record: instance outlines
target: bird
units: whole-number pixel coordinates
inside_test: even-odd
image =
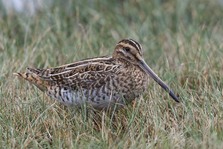
[[[149,79],[153,79],[177,102],[179,102],[179,97],[175,95],[168,85],[162,81],[152,69],[148,66],[143,57],[142,50],[142,46],[136,41],[132,39],[123,39],[118,42],[114,49],[112,56],[104,56],[86,59],[61,66],[43,69],[35,68],[27,68],[26,72],[22,73],[13,73],[18,77],[26,80],[38,88],[52,98],[66,105],[81,107],[82,105],[86,104],[96,109],[107,109],[115,106],[122,107],[138,98],[145,92],[148,87]]]

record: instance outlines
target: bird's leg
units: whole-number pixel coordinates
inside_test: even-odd
[[[136,100],[134,100],[136,99],[132,100],[132,106],[134,110],[136,107]]]

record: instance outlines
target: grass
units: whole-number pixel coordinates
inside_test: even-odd
[[[28,17],[24,14],[6,15],[4,9],[0,9],[0,97],[1,101],[0,108],[0,146],[7,148],[223,148],[223,143],[223,65],[223,19],[223,7],[218,1],[200,0],[187,0],[183,1],[177,0],[162,1],[158,0],[147,1],[143,0],[117,1],[109,1],[97,0],[72,2],[71,0],[64,4],[58,0],[48,9],[40,11],[36,16]],[[80,110],[66,107],[48,98],[37,89],[25,82],[18,81],[12,74],[13,72],[24,71],[27,66],[42,67],[51,67],[95,56],[112,54],[114,46],[120,39],[129,37],[139,41],[144,47],[144,58],[157,74],[170,85],[173,90],[181,96],[181,103],[177,104],[152,80],[144,96],[139,98],[134,109],[131,104],[124,109],[112,114],[101,112],[90,114],[87,119],[85,109]]]

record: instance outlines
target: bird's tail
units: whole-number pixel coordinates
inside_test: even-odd
[[[35,73],[30,71],[23,73],[13,73],[13,75],[18,76],[20,78],[24,79],[38,87],[41,91],[46,91],[48,84],[48,82],[39,76]]]

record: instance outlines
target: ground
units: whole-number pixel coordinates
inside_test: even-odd
[[[6,148],[223,148],[223,89],[223,4],[216,0],[187,0],[183,1],[177,0],[153,0],[149,1],[143,0],[116,0],[110,1],[96,0],[70,1],[64,2],[57,0],[49,8],[43,9],[31,16],[23,13],[16,13],[6,14],[4,8],[0,4],[0,97],[1,101],[0,108],[0,145]],[[11,74],[25,70],[27,66],[44,68],[57,66],[86,58],[112,54],[113,49],[117,42],[124,38],[133,38],[142,44],[145,60],[148,64],[180,97],[181,103],[174,102],[153,80],[148,85],[148,89],[142,97],[136,100],[135,106],[130,105],[116,112],[86,112],[85,108],[79,109],[64,106],[46,96],[36,88],[24,81],[20,81]]]

